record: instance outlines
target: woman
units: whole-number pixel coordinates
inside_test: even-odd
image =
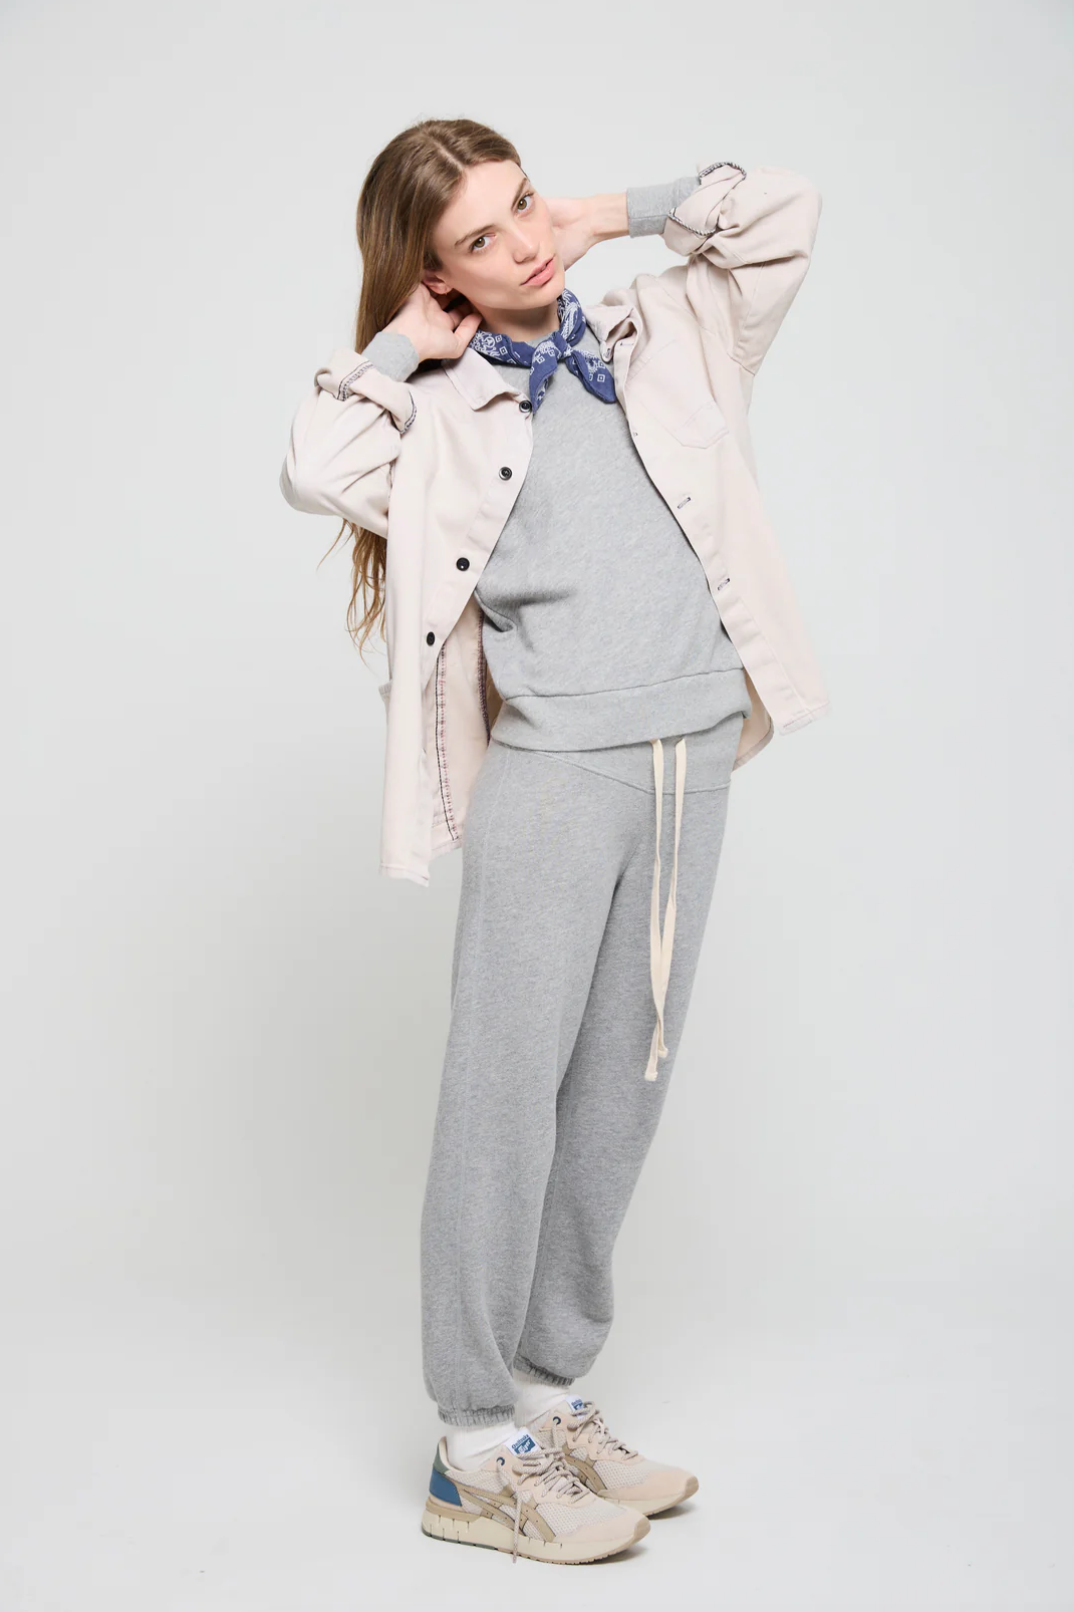
[[[355,345],[335,352],[296,413],[280,486],[294,508],[342,516],[355,538],[350,624],[360,644],[383,616],[390,673],[380,869],[427,885],[431,858],[458,846],[463,852],[448,1039],[421,1223],[424,1380],[442,1424],[422,1526],[429,1535],[564,1563],[625,1550],[648,1529],[647,1518],[698,1490],[688,1470],[647,1459],[612,1432],[595,1402],[571,1391],[595,1360],[612,1324],[612,1249],[663,1106],[713,894],[733,769],[829,707],[757,490],[746,418],[754,375],[806,272],[821,207],[816,189],[790,170],[711,162],[672,182],[579,199],[541,197],[508,139],[472,120],[425,120],[399,133],[371,164],[357,210],[364,273]],[[680,258],[583,309],[563,273],[600,240],[659,232]]]

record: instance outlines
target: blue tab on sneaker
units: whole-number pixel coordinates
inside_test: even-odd
[[[508,1441],[508,1448],[517,1455],[525,1454],[540,1447],[536,1441],[527,1429],[521,1429],[513,1441]]]

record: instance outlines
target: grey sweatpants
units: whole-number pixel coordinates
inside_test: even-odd
[[[665,1055],[654,1079],[645,1077],[656,1021],[650,951],[656,805],[653,746],[649,741],[597,750],[543,751],[511,747],[492,738],[468,806],[452,973],[451,1017],[422,1216],[421,1240],[422,1334],[425,1386],[443,1422],[475,1427],[511,1419],[517,1389],[510,1370],[515,1364],[542,1380],[567,1386],[591,1367],[612,1325],[612,1250],[663,1107],[712,899],[728,807],[731,770],[745,711],[687,736],[673,948],[664,1004]],[[673,863],[676,751],[675,733],[664,738],[659,917],[663,922]]]

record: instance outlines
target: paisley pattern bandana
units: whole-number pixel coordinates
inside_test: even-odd
[[[484,356],[495,361],[518,365],[529,370],[529,390],[534,412],[538,409],[560,360],[579,378],[586,389],[609,404],[616,401],[614,382],[609,366],[596,354],[577,351],[576,347],[586,328],[585,316],[578,298],[565,287],[556,302],[561,327],[534,344],[514,341],[503,334],[478,330],[468,344]]]

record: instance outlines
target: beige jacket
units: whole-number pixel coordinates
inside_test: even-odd
[[[480,608],[473,592],[527,473],[534,428],[523,371],[512,386],[474,349],[398,382],[349,348],[333,352],[295,414],[280,482],[285,499],[296,509],[346,519],[386,537],[385,631],[389,677],[380,687],[387,711],[379,871],[428,886],[431,859],[462,844],[469,799],[500,703],[483,655]],[[699,187],[666,221],[662,239],[681,259],[659,275],[643,274],[583,310],[608,362],[641,459],[698,556],[728,633],[742,658],[753,709],[742,730],[735,769],[759,753],[774,735],[802,728],[829,711],[829,700],[758,490],[747,419],[754,377],[807,271],[822,202],[812,183],[784,167],[751,170],[723,161],[698,165]]]

